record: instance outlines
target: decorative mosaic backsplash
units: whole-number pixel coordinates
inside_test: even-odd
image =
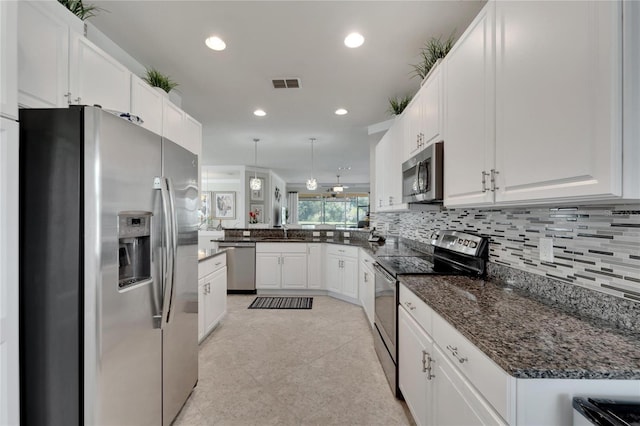
[[[388,233],[423,243],[429,243],[434,232],[446,229],[464,230],[490,237],[490,262],[529,272],[630,300],[640,302],[640,205],[610,207],[533,208],[475,209],[444,209],[440,211],[413,211],[398,213],[375,213],[371,219],[381,231],[388,225]],[[553,237],[554,263],[540,261],[539,241],[540,237]]]

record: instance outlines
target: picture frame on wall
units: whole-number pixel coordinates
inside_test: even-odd
[[[251,201],[264,201],[264,193],[265,183],[263,178],[258,178],[261,182],[261,189],[257,190],[250,190],[250,197]]]
[[[213,207],[212,205],[214,219],[235,219],[236,215],[236,193],[232,191],[227,191],[223,192],[221,191],[219,192],[213,192]]]
[[[201,203],[199,213],[200,224],[202,225],[207,223],[211,217],[212,213],[211,205],[212,199],[212,192],[208,191],[202,191],[201,194]]]

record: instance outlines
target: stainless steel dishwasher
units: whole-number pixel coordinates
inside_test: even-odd
[[[227,257],[227,292],[230,293],[256,294],[255,279],[255,242],[219,242],[219,249],[226,249]]]

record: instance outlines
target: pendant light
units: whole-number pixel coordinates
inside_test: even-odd
[[[314,173],[314,143],[316,139],[317,138],[310,138],[311,144],[311,178],[306,181],[306,187],[307,189],[312,191],[317,189],[317,180],[313,177]]]
[[[257,144],[260,139],[256,138],[253,139],[255,145],[254,156],[254,177],[250,179],[249,184],[251,190],[260,190],[262,187],[262,183],[261,179],[257,178]]]

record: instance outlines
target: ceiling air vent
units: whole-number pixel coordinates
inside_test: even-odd
[[[280,79],[272,79],[273,87],[276,89],[283,89],[300,88],[300,79],[296,78],[284,78]]]

